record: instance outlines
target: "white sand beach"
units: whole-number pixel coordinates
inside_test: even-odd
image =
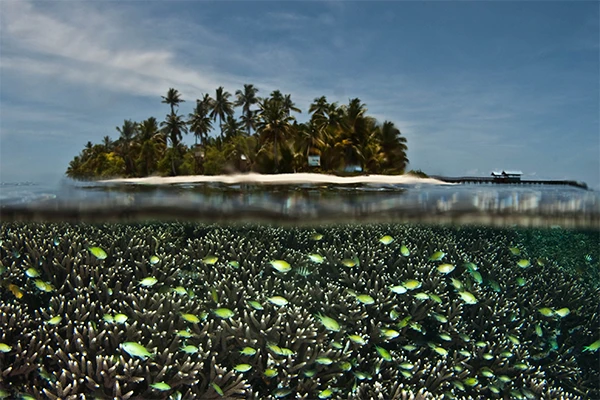
[[[425,184],[450,185],[452,184],[430,178],[420,178],[413,175],[369,175],[350,177],[341,177],[333,175],[310,173],[298,173],[267,175],[252,173],[246,174],[223,175],[209,176],[202,175],[188,176],[162,177],[128,178],[106,180],[100,181],[104,183],[123,183],[156,185],[167,184],[203,183],[212,182],[230,184],[251,183],[268,185],[269,184],[282,185],[293,184],[409,184]]]

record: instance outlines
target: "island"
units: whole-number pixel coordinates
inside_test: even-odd
[[[367,115],[367,106],[358,98],[350,99],[347,104],[330,103],[325,96],[315,98],[308,108],[309,119],[305,122],[298,122],[295,115],[302,113],[289,95],[275,89],[266,97],[258,97],[259,90],[253,84],[245,84],[243,89],[236,91],[235,98],[221,86],[216,90],[214,98],[207,94],[196,100],[193,110],[186,117],[179,113],[179,105],[185,101],[177,89],[170,88],[162,100],[168,107],[168,112],[162,122],[152,116],[141,122],[126,120],[116,129],[120,136],[114,141],[106,135],[98,145],[88,142],[83,150],[69,164],[66,175],[74,179],[88,180],[127,178],[189,176],[210,176],[236,173],[285,174],[298,172],[347,176],[371,174],[403,175],[409,161],[407,157],[407,141],[397,126],[391,121],[378,122],[374,117]],[[183,134],[194,134],[195,144],[188,146],[182,142]],[[427,177],[420,171],[412,171],[413,176]],[[239,116],[235,116],[237,106]]]

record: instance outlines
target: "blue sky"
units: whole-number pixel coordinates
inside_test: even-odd
[[[187,116],[196,99],[222,85],[231,93],[252,82],[264,96],[276,89],[289,93],[303,111],[297,118],[305,121],[311,100],[325,94],[329,100],[347,104],[349,98],[359,97],[378,120],[393,120],[408,140],[410,168],[443,175],[488,175],[493,169],[520,169],[527,178],[577,179],[600,189],[599,64],[599,2],[341,2],[159,1],[145,2],[79,1],[43,2],[4,0],[0,1],[0,181],[57,181],[87,141],[100,142],[103,136],[119,137],[115,129],[125,118],[140,121],[152,115],[162,120],[169,109],[159,99],[171,86],[179,90],[185,100],[179,111]]]

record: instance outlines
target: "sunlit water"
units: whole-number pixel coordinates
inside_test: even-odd
[[[4,184],[1,191],[0,388],[0,397],[67,398],[348,398],[517,398],[600,398],[599,241],[600,200],[596,192],[565,188],[494,186],[366,185],[360,187],[320,186],[183,185],[166,187],[154,186],[82,184],[65,183],[56,189],[32,184]]]

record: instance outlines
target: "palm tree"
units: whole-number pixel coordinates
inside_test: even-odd
[[[227,116],[226,122],[223,126],[224,138],[228,140],[234,137],[245,133],[242,128],[242,124],[232,116]]]
[[[102,141],[102,145],[103,145],[106,152],[110,152],[112,150],[112,146],[113,144],[112,139],[108,136],[104,136]]]
[[[291,98],[291,94],[286,94],[283,99],[282,101],[282,105],[287,114],[290,115],[291,111],[293,111],[297,113],[301,113],[301,109],[297,108]]]
[[[405,168],[409,161],[406,155],[407,147],[406,142],[406,138],[402,136],[400,130],[395,126],[393,122],[388,121],[384,121],[378,132],[378,138],[384,158],[384,168],[388,168],[395,171],[404,172]]]
[[[257,125],[257,129],[261,136],[263,144],[269,141],[273,141],[273,150],[275,169],[275,174],[278,170],[278,163],[277,146],[278,140],[283,140],[291,132],[292,128],[291,123],[296,119],[289,115],[283,107],[281,101],[272,98],[270,99],[265,99],[261,102],[259,104],[260,111]]]
[[[181,157],[179,144],[182,138],[182,132],[187,133],[188,132],[186,124],[180,115],[172,113],[167,115],[167,119],[160,124],[163,129],[164,134],[168,137],[171,143],[171,149],[168,150],[168,155],[171,161],[171,167],[173,175],[177,175],[177,171],[175,167],[175,157]]]
[[[164,134],[167,136],[171,143],[171,148],[177,148],[182,138],[182,133],[188,133],[188,130],[186,124],[181,115],[172,113],[168,114],[166,120],[160,123],[160,125],[163,129]]]
[[[198,142],[198,137],[202,147],[205,143],[205,139],[212,128],[212,121],[209,116],[210,108],[212,100],[208,94],[205,94],[203,100],[197,100],[194,112],[189,114],[188,122],[190,131],[193,132],[196,139],[196,145]]]
[[[171,114],[174,114],[174,107],[178,107],[179,103],[183,102],[185,101],[181,99],[181,95],[177,90],[173,88],[169,88],[168,93],[167,91],[167,96],[161,96],[163,100],[162,99],[162,103],[165,103],[170,105],[171,110]]]
[[[233,115],[233,103],[228,99],[231,97],[231,93],[226,92],[221,85],[216,91],[216,96],[213,103],[213,107],[210,116],[214,121],[218,115],[219,119],[219,123],[221,130],[221,138],[223,135],[223,129],[222,122],[225,117]]]
[[[137,137],[137,145],[139,148],[139,154],[137,160],[137,165],[142,167],[141,176],[147,176],[153,173],[160,158],[166,147],[166,139],[164,134],[159,129],[157,120],[153,117],[151,117],[139,124],[138,129],[139,133]]]
[[[234,104],[237,107],[242,107],[243,122],[247,130],[248,135],[250,135],[250,131],[255,128],[255,119],[253,118],[254,112],[249,108],[253,105],[258,103],[258,99],[256,95],[258,93],[258,89],[251,84],[244,84],[244,90],[237,90],[235,94],[236,94],[236,100]]]
[[[125,162],[125,171],[126,175],[131,175],[134,171],[133,158],[131,150],[131,146],[133,142],[134,138],[137,133],[137,125],[134,121],[130,120],[124,120],[122,127],[116,127],[116,129],[120,134],[118,141],[119,154]]]

